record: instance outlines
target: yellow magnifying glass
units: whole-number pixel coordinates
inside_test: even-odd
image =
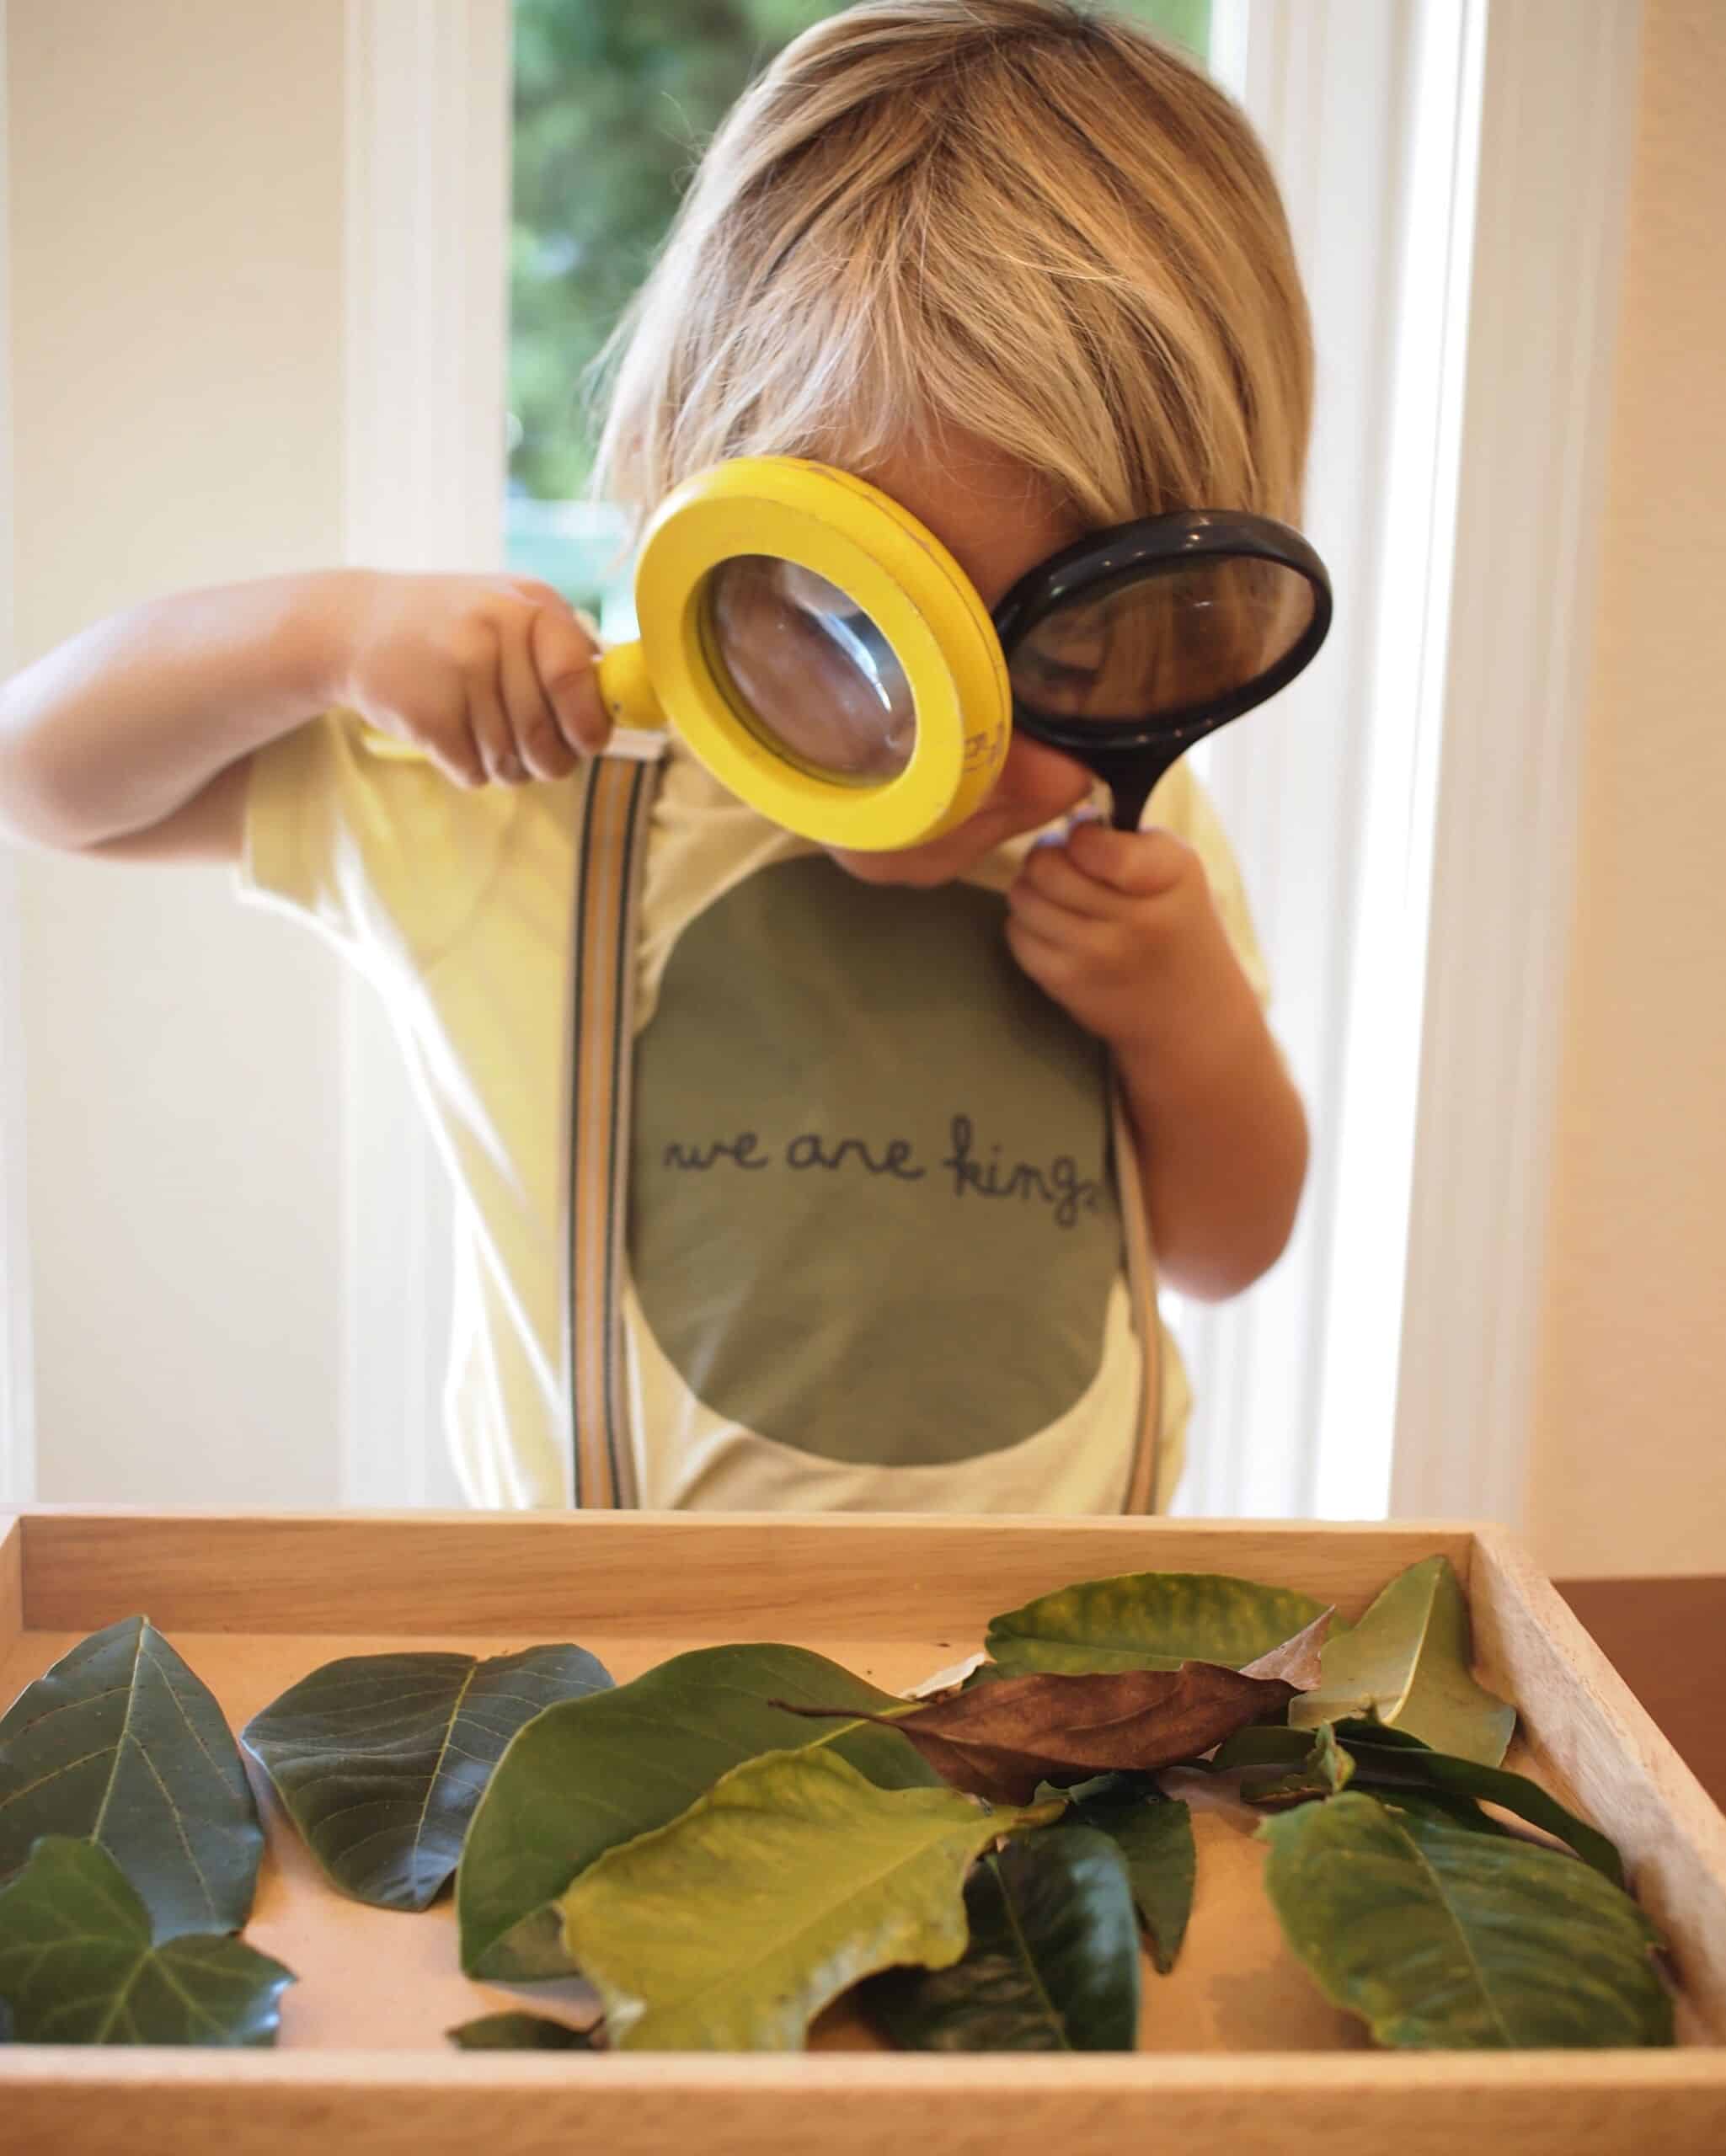
[[[634,581],[639,641],[605,652],[597,667],[599,690],[616,726],[630,730],[671,726],[720,783],[776,823],[821,844],[870,851],[909,847],[955,827],[976,810],[994,782],[1009,746],[1013,699],[1000,638],[976,591],[944,547],[888,496],[852,476],[801,459],[739,458],[691,478],[660,506],[645,531]],[[368,735],[380,754],[416,754],[409,745]]]

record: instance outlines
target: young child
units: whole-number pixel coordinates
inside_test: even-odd
[[[1237,876],[1214,816],[1183,765],[1158,787],[1138,832],[1066,820],[1095,790],[1071,760],[1016,736],[993,793],[959,830],[895,854],[829,853],[766,823],[674,746],[658,785],[642,897],[624,1323],[629,1429],[618,1494],[644,1506],[1100,1512],[1168,1502],[1179,1474],[1187,1399],[1172,1342],[1136,1333],[1125,1278],[1120,1175],[1138,1178],[1163,1281],[1200,1297],[1235,1294],[1272,1263],[1289,1235],[1307,1164],[1303,1113],[1260,1011],[1264,984]],[[867,478],[934,531],[991,608],[1021,574],[1086,531],[1181,507],[1297,516],[1312,384],[1305,311],[1274,184],[1241,116],[1195,70],[1128,25],[1050,0],[876,0],[811,29],[745,94],[708,152],[661,260],[624,328],[597,483],[644,515],[690,474],[742,455],[797,455]],[[607,741],[590,638],[558,594],[526,579],[337,570],[176,596],[94,627],[13,680],[0,704],[0,814],[23,838],[106,857],[232,860],[243,892],[309,918],[366,970],[384,994],[458,1191],[448,1425],[465,1488],[481,1506],[579,1504],[562,1302],[571,1070],[565,1057],[580,765]],[[1118,1078],[1136,1161],[1110,1145],[1110,1088]],[[1144,1396],[1162,1427],[1153,1465],[1135,1455]],[[418,745],[419,759],[379,755],[366,728]]]

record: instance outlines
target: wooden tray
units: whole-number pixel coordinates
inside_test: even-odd
[[[441,2032],[519,1996],[459,1975],[450,1903],[417,1916],[368,1909],[334,1894],[276,1814],[248,1941],[297,1970],[275,2052],[0,2047],[0,2148],[8,2156],[302,2149],[309,2136],[338,2156],[508,2151],[857,2156],[897,2143],[971,2156],[1108,2156],[1215,2146],[1294,2156],[1454,2156],[1463,2135],[1498,2156],[1726,2151],[1726,1822],[1516,1544],[1493,1528],[865,1517],[156,1515],[46,1509],[0,1520],[0,1706],[87,1632],[129,1614],[147,1614],[216,1694],[235,1729],[286,1684],[335,1655],[418,1646],[493,1652],[565,1638],[592,1649],[622,1682],[687,1646],[777,1639],[811,1647],[896,1690],[980,1646],[989,1615],[1073,1581],[1142,1569],[1213,1570],[1306,1590],[1355,1617],[1394,1572],[1429,1553],[1448,1555],[1470,1593],[1480,1676],[1523,1710],[1512,1764],[1536,1775],[1620,1843],[1640,1899],[1670,1939],[1682,1990],[1680,2049],[1666,2052],[1406,2054],[1368,2050],[1355,2023],[1328,2009],[1284,1947],[1257,1884],[1258,1847],[1221,1812],[1199,1815],[1200,1876],[1191,1930],[1174,1976],[1148,1978],[1138,2054],[954,2059],[878,2052],[837,2013],[817,2029],[810,2052],[794,2056],[457,2054]]]

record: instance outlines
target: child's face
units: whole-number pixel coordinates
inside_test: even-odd
[[[1068,512],[1057,509],[1024,468],[975,437],[948,437],[938,455],[897,454],[859,475],[902,505],[948,547],[991,611],[1022,575],[1083,534],[1085,527]],[[862,852],[829,847],[831,857],[859,880],[877,884],[934,886],[958,877],[1002,842],[1049,823],[1082,803],[1092,789],[1092,776],[1075,761],[1015,733],[997,785],[981,807],[964,825],[937,839],[893,852]]]

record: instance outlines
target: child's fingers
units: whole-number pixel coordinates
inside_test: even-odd
[[[558,780],[567,776],[577,765],[577,753],[567,742],[541,682],[532,655],[531,639],[533,616],[524,613],[503,623],[500,650],[500,684],[507,719],[525,775],[541,780]]]
[[[1154,896],[1176,885],[1194,858],[1190,849],[1171,833],[1157,827],[1134,832],[1119,832],[1101,824],[1086,824],[1071,832],[1065,849],[1072,864],[1084,874],[1129,896]]]
[[[531,647],[533,663],[541,686],[567,744],[578,753],[595,755],[603,749],[611,732],[611,723],[599,691],[594,643],[574,613],[559,600],[556,605],[542,605],[532,617]]]
[[[496,630],[476,623],[470,632],[462,669],[470,727],[487,776],[494,782],[508,784],[521,782],[527,776],[516,749],[500,690],[499,639]]]
[[[1012,922],[1051,948],[1093,964],[1107,964],[1119,958],[1123,932],[1116,915],[1088,914],[1071,910],[1059,900],[1020,880],[1008,891],[1007,900]]]
[[[1115,886],[1082,870],[1071,857],[1069,841],[1040,841],[1027,855],[1013,888],[1034,890],[1075,915],[1093,918],[1112,918],[1122,910],[1123,894]]]

